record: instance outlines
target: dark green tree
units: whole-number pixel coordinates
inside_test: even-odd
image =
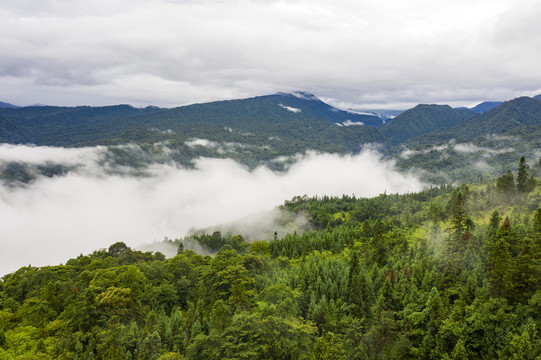
[[[511,202],[516,189],[515,184],[513,173],[508,169],[507,173],[499,177],[496,182],[496,189],[503,195],[506,202]]]
[[[372,292],[367,280],[364,268],[360,265],[359,258],[357,251],[354,251],[350,261],[350,266],[348,274],[347,287],[347,291],[348,303],[356,305],[353,310],[353,314],[358,317],[370,317],[370,310],[371,306],[370,295]]]
[[[184,251],[184,244],[181,242],[180,241],[177,249],[177,255],[182,254]]]
[[[541,235],[541,207],[539,207],[535,212],[534,216],[533,225],[533,229],[534,233],[540,233]]]
[[[457,191],[451,210],[452,211],[451,220],[450,236],[448,241],[447,250],[447,254],[451,259],[446,260],[456,260],[455,256],[464,252],[467,244],[471,237],[471,231],[474,227],[474,224],[466,209],[466,201],[465,196],[462,191]]]
[[[108,252],[109,256],[116,257],[118,258],[123,252],[129,249],[129,247],[123,242],[116,242],[116,243],[112,245],[108,248]]]
[[[513,264],[513,259],[512,259],[509,240],[511,231],[509,219],[506,217],[498,232],[490,241],[488,245],[488,251],[487,266],[489,275],[490,291],[493,296],[498,297],[508,297],[512,285],[511,281]]]
[[[528,166],[525,161],[525,157],[523,155],[520,159],[516,181],[516,188],[518,192],[525,193],[529,190],[528,187]]]
[[[520,160],[516,182],[516,188],[519,193],[529,193],[535,188],[536,182],[535,178],[530,173],[529,167],[526,163],[523,155]]]

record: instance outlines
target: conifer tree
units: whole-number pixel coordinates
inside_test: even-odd
[[[516,187],[517,191],[521,193],[525,193],[528,192],[528,166],[525,161],[525,157],[523,156],[520,158],[518,172],[516,182]]]
[[[512,277],[513,290],[512,299],[514,302],[527,301],[531,296],[535,292],[539,274],[534,264],[535,258],[532,247],[532,240],[527,237],[522,240],[522,250],[515,259],[513,268]]]
[[[459,190],[456,195],[454,203],[452,205],[452,213],[450,235],[448,250],[451,254],[463,251],[467,241],[471,236],[470,231],[474,228],[474,224],[472,220],[468,215],[465,205],[465,199],[464,194]]]
[[[509,236],[511,229],[509,219],[506,217],[497,235],[492,240],[489,245],[489,252],[487,261],[491,294],[497,297],[506,297],[508,296],[511,284],[510,282],[511,278],[512,260],[510,249]]]
[[[497,190],[505,196],[505,201],[509,202],[511,201],[516,189],[515,184],[513,173],[508,169],[507,173],[501,176],[497,179],[496,186]]]
[[[499,210],[494,210],[491,215],[488,232],[489,232],[488,236],[492,236],[496,234],[500,225],[501,219],[501,217],[498,211]]]
[[[347,290],[348,300],[350,304],[355,304],[355,307],[353,311],[354,315],[360,317],[370,317],[370,299],[371,290],[366,278],[364,268],[360,266],[357,252],[354,252],[350,262],[350,268],[348,274]]]
[[[533,228],[535,233],[541,233],[541,207],[538,207],[536,211],[534,217]]]

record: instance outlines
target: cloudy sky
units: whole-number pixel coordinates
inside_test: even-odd
[[[315,1],[234,0],[1,0],[0,9],[0,101],[23,105],[38,103],[61,105],[129,103],[138,106],[150,105],[173,106],[205,101],[253,96],[282,91],[307,90],[340,107],[373,108],[404,108],[420,103],[448,103],[452,105],[471,105],[484,100],[502,100],[541,93],[541,5],[538,0],[357,0]]]

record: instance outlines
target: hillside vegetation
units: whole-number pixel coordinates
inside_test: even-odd
[[[281,207],[285,211],[306,216],[314,228],[310,231],[246,243],[241,234],[210,234],[166,241],[178,247],[178,255],[168,259],[161,254],[133,250],[122,243],[68,260],[65,265],[22,268],[0,280],[0,359],[397,359],[539,359],[541,350],[541,187],[522,158],[516,172],[510,171],[496,180],[457,187],[442,186],[407,195],[382,194],[372,199],[295,197]],[[196,241],[213,256],[201,255],[184,249],[188,241]]]
[[[417,173],[426,181],[436,184],[441,184],[477,181],[482,178],[498,176],[515,166],[516,159],[523,155],[531,162],[539,158],[541,145],[541,102],[534,98],[522,97],[504,102],[488,110],[494,103],[484,103],[487,110],[480,114],[468,109],[454,109],[446,105],[420,105],[406,111],[385,123],[377,116],[340,110],[329,105],[308,93],[285,94],[280,93],[255,98],[196,104],[169,109],[150,107],[139,109],[126,105],[99,107],[82,106],[73,108],[44,106],[0,109],[0,142],[11,144],[25,144],[73,147],[102,145],[109,148],[108,160],[114,165],[138,167],[145,166],[143,159],[154,161],[161,150],[163,159],[167,153],[176,155],[171,160],[189,168],[197,157],[231,158],[251,168],[263,165],[273,170],[284,170],[297,154],[314,151],[343,154],[358,153],[365,146],[376,144],[384,157],[395,161],[400,169]],[[29,182],[36,178],[36,174],[65,174],[69,169],[62,168],[62,164],[43,164],[40,168],[20,162],[0,163],[0,179],[11,182]],[[132,145],[138,147],[135,154]]]
[[[383,125],[380,130],[390,144],[395,145],[403,142],[408,139],[424,134],[459,125],[466,119],[476,115],[473,111],[466,109],[454,109],[447,105],[416,105],[418,106],[404,112]]]

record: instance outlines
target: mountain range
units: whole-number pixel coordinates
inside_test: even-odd
[[[196,104],[167,109],[155,107],[137,108],[128,105],[63,107],[50,106],[18,107],[8,104],[0,108],[0,143],[60,146],[79,146],[166,143],[181,150],[180,162],[185,163],[198,156],[231,157],[252,167],[279,158],[310,150],[338,153],[358,152],[365,143],[380,143],[385,156],[394,158],[403,169],[419,167],[431,172],[446,171],[452,166],[463,171],[456,177],[472,174],[478,175],[479,171],[470,169],[466,171],[460,161],[479,160],[479,156],[458,151],[449,158],[429,149],[449,149],[449,142],[456,144],[472,143],[483,147],[491,156],[482,156],[483,164],[497,161],[507,167],[500,154],[511,153],[508,157],[514,161],[519,150],[531,158],[539,155],[537,138],[541,137],[541,96],[518,98],[503,102],[484,102],[470,109],[438,105],[421,104],[390,119],[373,113],[341,110],[325,103],[315,96],[304,91],[261,96],[252,98]],[[218,143],[242,144],[231,151],[190,143],[194,139],[204,139]],[[500,136],[496,142],[494,135]]]
[[[355,113],[334,108],[308,93],[298,92],[291,94],[277,94],[245,99],[196,104],[169,109],[150,107],[140,109],[125,105],[98,107],[81,106],[77,107],[57,107],[49,106],[0,109],[0,141],[11,143],[32,143],[38,145],[59,145],[68,146],[106,143],[122,137],[136,129],[142,130],[155,129],[162,131],[184,131],[189,128],[204,126],[217,126],[260,135],[277,136],[294,139],[300,139],[315,132],[324,132],[340,141],[348,142],[347,138],[352,134],[360,134],[369,141],[379,140],[380,134],[372,128],[382,125],[383,121],[376,115]],[[345,128],[349,125],[370,125],[371,127],[354,126],[355,130],[349,129],[337,129],[337,124]]]

